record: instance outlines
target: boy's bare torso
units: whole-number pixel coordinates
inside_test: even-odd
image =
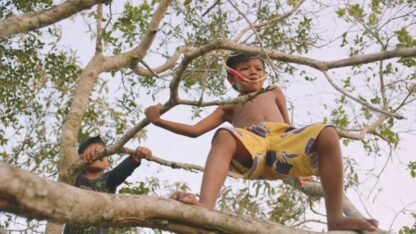
[[[262,94],[254,98],[254,99],[243,104],[227,105],[223,107],[226,112],[226,120],[231,123],[235,127],[246,127],[264,122],[284,122],[283,118],[276,101],[276,95],[274,90],[267,92]]]

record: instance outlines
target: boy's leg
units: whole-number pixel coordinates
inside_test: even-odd
[[[339,144],[337,131],[332,127],[323,128],[314,145],[314,150],[319,154],[319,168],[322,186],[324,191],[325,202],[327,215],[328,227],[329,230],[366,230],[371,231],[375,230],[378,224],[376,220],[360,218],[348,218],[344,216],[342,212],[343,196],[343,169],[340,145]]]
[[[250,155],[243,145],[228,131],[223,129],[218,131],[213,141],[212,146],[207,159],[204,171],[203,179],[200,192],[200,198],[199,202],[196,200],[195,196],[189,193],[175,193],[172,198],[185,203],[199,205],[211,209],[215,206],[216,199],[220,190],[223,185],[228,173],[231,161],[231,160],[235,154],[235,159],[243,163],[252,160]]]

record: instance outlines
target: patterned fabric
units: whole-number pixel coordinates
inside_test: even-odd
[[[132,164],[129,157],[122,161],[117,167],[110,171],[105,173],[101,176],[94,180],[89,180],[85,175],[81,173],[78,177],[76,181],[75,186],[79,187],[84,189],[91,190],[98,192],[111,193],[115,193],[118,186],[129,176],[133,173],[133,172],[140,164]],[[70,225],[65,225],[64,234],[106,234],[110,233],[110,228],[94,227],[82,227]]]
[[[231,171],[239,173],[241,178],[252,179],[281,179],[290,176],[303,176],[318,175],[319,171],[318,164],[319,163],[317,154],[311,151],[314,143],[321,130],[330,125],[320,124],[313,124],[302,128],[296,129],[285,123],[266,122],[245,128],[221,128],[227,130],[237,137],[250,153],[253,158],[253,164],[251,168],[246,168],[234,159],[231,163]]]

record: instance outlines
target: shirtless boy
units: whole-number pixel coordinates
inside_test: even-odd
[[[328,230],[363,230],[374,231],[378,224],[376,220],[370,219],[345,217],[342,212],[343,194],[343,170],[341,152],[336,129],[332,126],[320,124],[313,124],[300,129],[291,127],[285,102],[285,98],[281,89],[277,87],[272,90],[261,94],[250,101],[242,104],[229,104],[220,106],[212,113],[194,125],[189,125],[165,120],[160,118],[160,104],[148,107],[145,111],[147,117],[151,123],[175,133],[191,137],[197,137],[217,127],[226,121],[232,124],[235,128],[219,128],[215,134],[205,167],[199,201],[193,194],[181,192],[173,193],[172,198],[187,204],[192,204],[213,209],[218,195],[230,169],[239,171],[245,179],[277,179],[289,176],[294,177],[316,175],[320,176],[324,192]],[[229,57],[226,63],[228,68],[234,69],[228,72],[227,79],[232,86],[242,95],[262,90],[264,73],[264,62],[258,58],[243,54]]]

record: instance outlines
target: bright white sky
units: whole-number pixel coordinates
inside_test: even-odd
[[[397,231],[404,225],[411,226],[414,221],[408,212],[397,215],[404,208],[416,212],[416,179],[411,178],[406,165],[411,160],[415,160],[410,149],[414,149],[415,136],[407,135],[402,135],[401,148],[395,152],[389,161],[374,191],[367,197],[376,180],[370,176],[367,170],[376,166],[376,170],[371,173],[378,174],[386,162],[386,157],[377,158],[368,156],[360,150],[358,145],[351,144],[348,148],[343,147],[344,157],[351,157],[355,159],[362,169],[360,175],[363,183],[358,190],[363,195],[359,196],[355,190],[348,190],[348,196],[364,215],[368,216],[367,211],[373,217],[379,220],[381,228],[387,230]],[[171,133],[151,125],[146,128],[148,139],[142,145],[151,148],[155,155],[167,160],[204,165],[208,153],[213,132],[208,133],[196,139],[188,138]],[[321,75],[317,74],[320,82],[312,84],[306,84],[300,80],[298,84],[286,90],[287,99],[293,102],[296,110],[295,123],[303,116],[308,116],[308,121],[321,121],[313,115],[307,115],[307,107],[316,106],[322,97],[308,96],[306,90],[317,90],[324,93],[334,92]],[[163,167],[155,166],[153,162],[143,163],[143,165],[131,176],[130,181],[141,181],[145,177],[153,176],[173,182],[178,181],[184,181],[189,184],[193,192],[198,193],[201,180],[201,174]],[[85,65],[94,53],[94,42],[86,43],[89,39],[88,35],[83,33],[86,27],[77,16],[75,21],[66,20],[64,24],[64,35],[62,43],[70,48],[77,49],[81,62]],[[191,123],[199,120],[191,120],[191,107],[183,106],[178,106],[164,115],[163,118],[181,122]],[[334,47],[327,51],[321,50],[313,51],[309,56],[318,59],[328,60],[345,57],[345,55],[336,52]],[[141,105],[146,106],[154,103],[151,98],[142,95]],[[405,121],[414,126],[416,116],[407,116],[409,120]],[[206,108],[200,115],[205,116],[211,112],[213,108]],[[157,95],[162,98],[156,101],[162,103],[167,100],[167,96]],[[231,91],[230,95],[235,95],[235,92]],[[146,60],[150,65],[153,61]],[[130,148],[135,146],[127,144]],[[321,58],[324,53],[326,58]]]

